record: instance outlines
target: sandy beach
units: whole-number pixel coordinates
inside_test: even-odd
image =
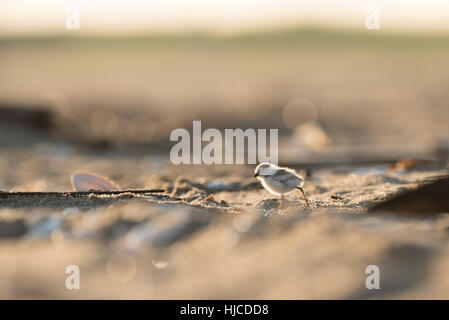
[[[379,298],[447,298],[445,269],[449,255],[447,246],[449,221],[447,214],[429,214],[417,219],[385,212],[373,213],[366,210],[373,204],[384,200],[393,194],[418,187],[419,182],[448,173],[446,168],[427,167],[391,173],[384,166],[314,170],[307,179],[304,188],[312,204],[307,208],[299,193],[288,196],[284,207],[277,212],[278,199],[264,190],[252,175],[253,167],[221,169],[219,173],[206,166],[189,173],[172,165],[132,159],[106,159],[90,155],[76,156],[69,153],[61,157],[17,152],[3,155],[2,173],[15,167],[15,182],[23,171],[40,172],[44,177],[34,180],[25,175],[22,184],[15,187],[15,191],[70,190],[70,162],[94,164],[96,171],[113,177],[117,183],[128,188],[164,188],[167,192],[159,195],[136,195],[98,196],[93,194],[85,198],[42,196],[1,197],[0,228],[1,298],[83,298],[216,299],[236,298],[240,299]],[[365,289],[366,267],[375,264],[382,270],[381,291],[374,293]],[[70,291],[65,288],[65,267],[76,264],[81,270],[81,290]]]
[[[449,212],[418,212],[369,211],[374,206],[397,194],[413,190],[448,174],[449,66],[447,59],[449,39],[443,36],[366,35],[358,32],[295,29],[278,32],[225,37],[155,37],[107,39],[1,39],[0,66],[0,299],[352,299],[449,299],[449,231]],[[205,128],[279,128],[279,163],[295,169],[305,177],[304,189],[311,204],[307,207],[299,191],[288,195],[283,209],[275,210],[281,199],[268,193],[254,177],[254,165],[174,165],[170,160],[170,132],[177,128],[191,129],[193,120],[202,120]],[[115,181],[123,189],[164,189],[158,194],[89,195],[80,197],[49,194],[15,196],[13,192],[73,192],[70,177],[76,171],[91,171]],[[80,268],[80,290],[66,289],[66,267],[74,264]],[[366,289],[367,269],[371,264],[380,267],[380,290]]]

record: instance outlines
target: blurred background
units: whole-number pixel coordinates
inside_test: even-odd
[[[333,154],[337,160],[349,158],[384,158],[391,154],[397,157],[428,153],[445,145],[449,135],[448,123],[449,49],[449,6],[443,1],[320,1],[212,1],[196,0],[187,2],[179,0],[142,2],[138,1],[0,1],[0,145],[11,147],[27,146],[48,141],[100,148],[124,147],[148,151],[150,147],[164,152],[170,149],[169,133],[179,127],[190,129],[193,120],[202,120],[204,128],[280,128],[280,162],[294,162],[298,157],[313,162]],[[67,6],[79,7],[80,28],[69,30],[66,26]],[[374,5],[379,8],[380,29],[367,29],[368,8]]]

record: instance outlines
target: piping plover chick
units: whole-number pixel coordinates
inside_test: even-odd
[[[260,180],[264,188],[274,195],[281,196],[281,201],[277,209],[281,208],[284,202],[284,195],[288,194],[296,189],[300,190],[303,195],[308,207],[309,202],[302,188],[303,183],[304,179],[292,169],[284,167],[280,167],[274,164],[268,163],[260,163],[256,168],[254,177]]]

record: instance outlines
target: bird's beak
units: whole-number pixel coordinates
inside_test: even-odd
[[[255,173],[254,177],[258,177],[259,175],[259,173]]]

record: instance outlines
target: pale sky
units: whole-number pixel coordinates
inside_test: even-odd
[[[368,6],[374,5],[380,8],[380,28],[384,31],[409,31],[428,32],[435,31],[449,33],[449,0],[379,0],[375,1],[357,0],[184,0],[70,0],[0,0],[0,34],[16,35],[27,34],[63,34],[68,32],[93,33],[129,33],[171,31],[190,31],[235,32],[273,27],[311,25],[330,27],[338,26],[365,29],[366,10]],[[69,31],[65,28],[66,7],[72,5],[79,7],[81,29]]]

